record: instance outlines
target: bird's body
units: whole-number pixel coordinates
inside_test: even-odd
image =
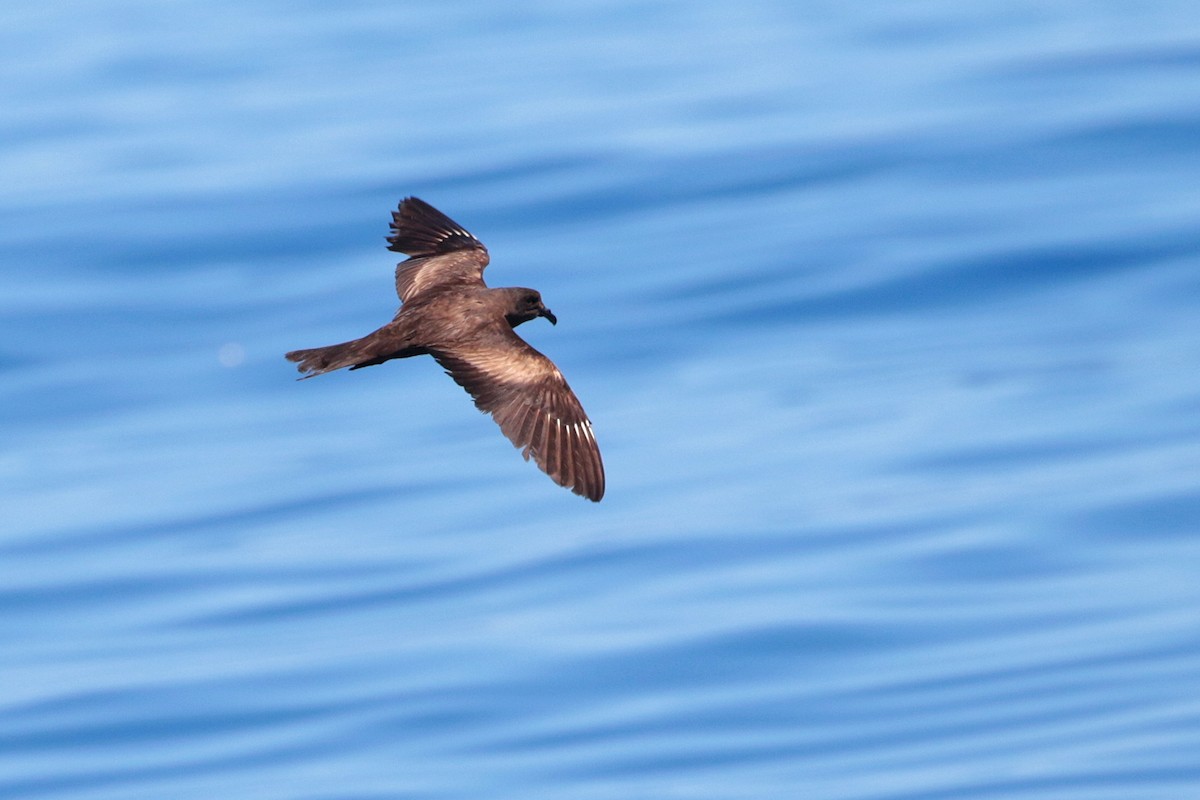
[[[604,470],[588,416],[555,365],[516,334],[514,327],[541,316],[557,323],[535,290],[524,288],[488,288],[481,275],[489,260],[487,250],[474,236],[428,204],[410,196],[394,212],[389,248],[413,256],[396,267],[396,289],[403,305],[390,323],[359,339],[331,346],[287,353],[306,378],[345,367],[353,369],[380,364],[388,360],[428,354],[434,357],[450,376],[471,394],[480,410],[491,414],[507,437],[556,482],[596,502],[604,493]]]

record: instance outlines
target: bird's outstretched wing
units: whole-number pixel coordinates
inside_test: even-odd
[[[483,285],[482,272],[490,260],[486,247],[470,233],[451,219],[427,203],[415,197],[407,197],[392,214],[391,233],[388,238],[388,249],[412,256],[398,265],[396,271],[396,288],[401,301],[405,302],[429,288],[451,285]]]
[[[530,346],[509,329],[483,342],[451,351],[433,352],[434,357],[453,379],[470,393],[480,410],[491,414],[502,430],[528,461],[531,456],[539,467],[557,483],[593,501],[600,501],[605,491],[604,469],[599,449],[584,409],[559,370],[548,358]]]

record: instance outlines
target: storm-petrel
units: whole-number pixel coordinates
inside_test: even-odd
[[[593,501],[600,501],[606,488],[601,456],[587,415],[556,365],[514,333],[514,327],[538,317],[558,322],[536,290],[525,288],[488,288],[481,276],[490,259],[486,247],[464,228],[419,198],[408,197],[393,214],[388,249],[411,256],[396,267],[395,283],[402,305],[392,321],[365,337],[340,344],[286,353],[306,378],[345,367],[353,370],[395,359],[427,354],[432,356],[458,384],[465,388],[481,411],[490,413],[513,444],[559,484]]]

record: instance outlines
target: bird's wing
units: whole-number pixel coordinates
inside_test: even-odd
[[[557,483],[593,501],[599,501],[605,492],[605,477],[600,451],[584,409],[559,370],[550,360],[508,329],[482,343],[432,353],[439,363],[456,382],[467,390],[480,410],[491,414],[502,430],[528,461],[531,456],[540,468]]]
[[[418,198],[410,197],[403,200],[396,211],[392,213],[391,233],[388,238],[388,249],[412,256],[397,266],[395,279],[397,292],[403,303],[432,287],[452,285],[483,285],[482,272],[490,260],[486,247],[471,234],[444,214]]]

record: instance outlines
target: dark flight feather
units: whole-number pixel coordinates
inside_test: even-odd
[[[509,330],[506,335],[481,347],[474,346],[451,350],[435,350],[431,353],[452,378],[470,394],[480,410],[491,414],[507,438],[556,482],[593,501],[600,501],[605,491],[603,465],[591,424],[579,401],[556,366],[547,358]]]
[[[388,239],[390,250],[413,256],[397,266],[395,276],[397,293],[403,303],[419,294],[435,286],[483,284],[482,274],[489,261],[488,250],[473,235],[435,208],[415,197],[409,197],[402,201],[397,210],[392,213],[391,233]]]
[[[388,249],[414,257],[432,256],[462,250],[478,250],[486,253],[486,247],[469,232],[434,207],[415,197],[407,197],[399,205],[397,211],[392,212],[391,233],[388,238]]]

